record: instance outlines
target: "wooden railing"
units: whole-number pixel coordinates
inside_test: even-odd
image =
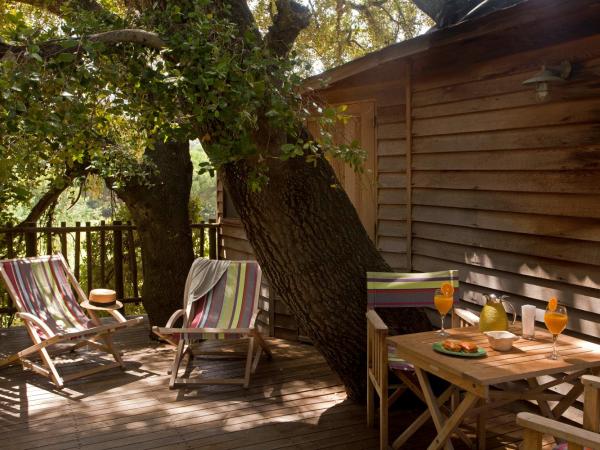
[[[141,252],[136,227],[129,222],[114,221],[111,225],[102,221],[97,224],[76,222],[74,227],[63,222],[58,226],[38,226],[34,223],[28,223],[18,227],[6,226],[0,227],[0,258],[12,258],[62,252],[85,292],[94,287],[108,287],[113,288],[123,303],[141,303],[140,290],[142,282]],[[191,224],[195,256],[206,256],[217,260],[219,253],[219,225],[212,220],[207,223]],[[10,325],[10,317],[14,312],[9,296],[0,289],[0,327]]]

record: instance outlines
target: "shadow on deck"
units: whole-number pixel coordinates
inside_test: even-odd
[[[172,347],[151,341],[144,326],[120,332],[117,341],[125,351],[126,373],[116,369],[71,382],[61,391],[44,378],[15,366],[0,370],[0,447],[6,449],[100,449],[119,448],[142,449],[297,449],[372,449],[378,447],[378,432],[366,427],[364,406],[347,401],[343,387],[313,346],[271,338],[274,361],[261,361],[248,389],[232,386],[204,386],[197,389],[169,390],[167,371],[174,354]],[[513,415],[500,413],[489,421],[503,431],[492,433],[489,448],[517,448],[518,436],[510,435],[516,428]],[[28,346],[29,340],[24,328],[0,329],[0,355]],[[243,362],[235,360],[204,360],[202,366],[208,376],[238,376],[243,370]],[[392,433],[396,434],[421,412],[417,409],[396,411],[391,415]],[[435,431],[429,423],[416,438],[423,441],[410,443],[410,450],[426,448]],[[64,359],[76,360],[67,367],[80,369],[89,362],[76,354]]]

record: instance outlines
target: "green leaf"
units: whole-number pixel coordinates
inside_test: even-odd
[[[60,53],[54,60],[58,62],[62,62],[66,63],[73,62],[75,59],[75,55],[70,53]]]

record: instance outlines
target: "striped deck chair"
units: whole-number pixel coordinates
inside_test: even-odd
[[[381,449],[388,449],[388,409],[408,388],[425,403],[424,397],[418,383],[412,375],[413,366],[395,356],[394,349],[387,346],[388,328],[374,308],[434,307],[434,292],[445,282],[450,282],[454,287],[454,300],[456,305],[459,299],[459,285],[458,270],[448,270],[439,272],[423,273],[393,273],[367,272],[367,279],[367,372],[367,419],[369,427],[374,425],[375,411],[375,394],[379,394],[380,442]],[[403,383],[388,398],[388,370],[392,371]],[[402,443],[394,442],[394,449]]]
[[[5,260],[0,261],[0,274],[18,312],[18,317],[23,320],[34,345],[0,361],[0,367],[21,363],[23,367],[50,378],[58,388],[62,388],[65,382],[116,367],[125,368],[119,351],[112,342],[111,333],[119,329],[136,325],[142,322],[142,318],[127,320],[117,311],[109,311],[117,322],[109,324],[103,324],[86,316],[78,301],[85,301],[86,297],[74,276],[70,271],[64,258],[60,253],[55,255]],[[86,345],[105,351],[114,357],[114,362],[64,376],[60,375],[51,356],[71,351]],[[39,365],[28,358],[37,354],[44,365]],[[68,343],[67,348],[57,349],[63,343]]]
[[[175,358],[171,370],[169,388],[209,384],[240,384],[248,388],[251,373],[255,371],[263,349],[269,358],[273,356],[267,345],[255,326],[258,313],[258,301],[261,283],[261,270],[258,263],[250,261],[231,261],[228,267],[219,280],[207,294],[193,302],[188,302],[192,272],[188,275],[184,295],[184,308],[176,311],[168,321],[165,327],[153,327],[154,333],[177,346]],[[181,363],[186,353],[189,354],[188,365],[191,365],[194,356],[208,355],[245,358],[246,362],[244,378],[212,378],[179,378],[178,374]],[[239,339],[247,337],[249,343],[247,352],[226,352],[204,351],[200,348],[193,348],[194,344],[201,340],[214,339]],[[182,328],[173,328],[174,323],[183,316]],[[258,343],[255,356],[253,350]]]

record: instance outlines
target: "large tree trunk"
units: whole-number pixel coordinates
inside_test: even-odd
[[[152,325],[164,325],[173,311],[182,307],[183,293],[186,278],[194,257],[188,205],[192,180],[193,167],[190,159],[189,143],[158,144],[155,150],[145,152],[150,160],[156,164],[157,169],[146,182],[132,182],[117,192],[126,204],[138,229],[141,243],[144,282],[142,292],[143,304]]]
[[[316,166],[307,163],[300,157],[285,162],[276,160],[270,164],[268,185],[259,192],[252,192],[247,183],[247,163],[228,164],[222,172],[224,184],[238,211],[255,254],[271,285],[289,306],[295,318],[343,381],[349,397],[361,401],[365,395],[366,369],[366,271],[390,271],[390,268],[377,251],[363,227],[355,210],[328,163],[322,159]],[[421,311],[414,309],[406,309],[401,313],[405,331],[429,329],[429,323]]]

